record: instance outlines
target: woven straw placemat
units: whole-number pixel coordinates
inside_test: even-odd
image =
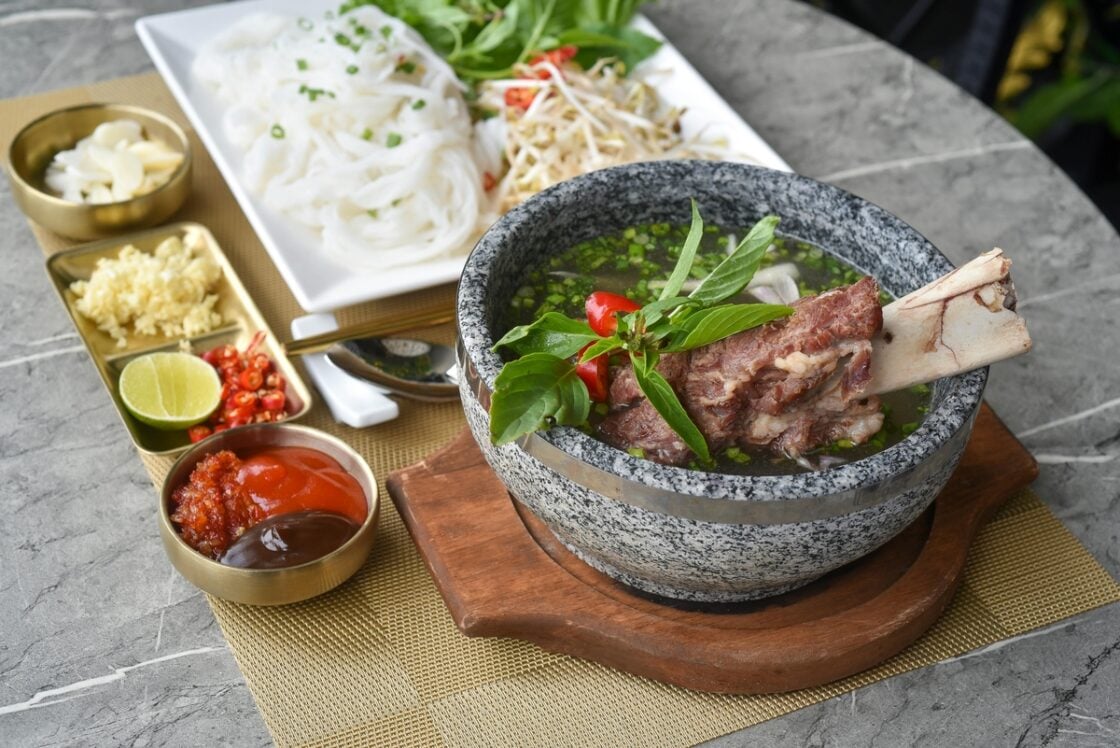
[[[1031,491],[1016,496],[980,534],[969,557],[964,583],[947,612],[919,642],[876,668],[829,685],[780,695],[732,696],[693,692],[627,675],[596,664],[546,652],[517,640],[470,639],[458,633],[404,526],[386,498],[374,553],[355,577],[331,593],[305,603],[279,608],[256,608],[210,599],[214,613],[276,742],[281,745],[441,745],[660,746],[692,744],[825,700],[890,676],[928,665],[1120,599],[1120,588]],[[290,320],[301,312],[193,131],[196,167],[192,197],[176,219],[199,221],[211,229],[274,331],[286,338]],[[382,482],[390,471],[418,461],[451,439],[464,425],[458,404],[428,405],[403,402],[397,421],[361,431],[334,424],[325,406],[318,402],[303,423],[340,436],[362,453]],[[167,89],[155,73],[0,103],[0,144],[5,152],[18,127],[49,110],[90,101],[124,102],[153,108],[189,126]],[[452,303],[453,289],[444,287],[343,310],[337,315],[342,325],[392,311]],[[72,243],[34,228],[41,247],[48,255]],[[171,460],[143,458],[158,488]],[[454,334],[449,326],[424,333],[450,342]]]

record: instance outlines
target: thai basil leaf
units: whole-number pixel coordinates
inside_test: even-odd
[[[505,365],[496,380],[490,408],[490,440],[497,445],[509,443],[526,434],[555,425],[577,425],[586,421],[590,410],[590,398],[586,387],[569,361],[546,353],[532,353]]]
[[[690,295],[705,306],[711,306],[739,293],[750,281],[757,270],[763,255],[773,241],[775,229],[780,219],[776,216],[770,215],[758,221],[732,254],[719,264],[698,286]]]
[[[679,331],[668,345],[662,348],[662,352],[681,352],[708,345],[741,332],[790,315],[795,311],[789,306],[766,304],[738,304],[717,306],[697,311],[678,324]]]
[[[612,353],[617,350],[621,350],[623,346],[622,340],[617,336],[609,336],[611,337],[601,338],[584,350],[578,362],[583,363],[591,360],[601,355]]]
[[[634,364],[633,368],[638,386],[650,403],[672,429],[703,462],[712,462],[708,446],[701,432],[689,416],[668,381],[647,362],[639,364],[638,361],[645,357],[633,357]]]
[[[596,23],[583,24],[577,29],[561,33],[557,40],[560,44],[575,44],[579,49],[575,59],[585,69],[589,69],[600,59],[606,57],[616,58],[623,64],[626,72],[632,71],[638,64],[658,51],[661,46],[661,42],[632,28],[626,27],[624,23],[619,25]]]
[[[685,241],[682,246],[680,256],[658,300],[662,301],[677,296],[690,273],[703,233],[704,223],[699,213],[695,199],[691,199],[691,226]]]
[[[585,322],[573,319],[556,312],[549,312],[542,316],[531,324],[514,327],[494,345],[492,351],[506,345],[520,355],[542,352],[561,358],[567,358],[575,354],[585,346],[600,339]]]
[[[683,306],[700,306],[694,299],[680,296],[652,302],[635,311],[620,317],[620,323],[619,330],[620,334],[636,329],[636,326],[640,319],[643,327],[647,330],[664,318],[665,314]]]

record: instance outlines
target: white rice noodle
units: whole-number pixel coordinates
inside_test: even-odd
[[[262,203],[321,235],[324,252],[349,268],[368,269],[400,266],[465,252],[495,215],[483,187],[484,173],[499,174],[501,131],[487,126],[473,127],[462,94],[463,87],[447,64],[407,25],[373,7],[361,7],[335,18],[307,19],[270,14],[253,14],[218,35],[197,57],[192,74],[226,106],[223,122],[225,136],[242,151],[241,178]]]

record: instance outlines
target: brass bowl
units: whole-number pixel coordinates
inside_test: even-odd
[[[189,142],[183,130],[169,118],[155,112],[134,106],[94,103],[63,109],[45,115],[28,124],[17,134],[8,151],[7,172],[15,200],[26,215],[40,225],[61,235],[77,239],[92,239],[112,236],[128,230],[153,226],[167,219],[183,205],[191,188],[192,156]],[[126,118],[139,121],[146,136],[159,138],[171,148],[181,152],[185,158],[166,183],[145,195],[118,202],[101,204],[76,203],[58,197],[47,187],[44,180],[47,167],[58,152],[73,148],[78,141],[88,136],[99,124]]]
[[[246,426],[221,432],[198,443],[182,454],[169,471],[162,488],[159,513],[160,533],[167,554],[173,566],[190,582],[207,593],[229,601],[255,605],[281,605],[305,600],[331,590],[349,578],[362,566],[372,549],[380,504],[376,479],[364,459],[349,446],[337,438],[308,427],[281,423]],[[180,536],[169,516],[171,497],[175,489],[186,482],[197,463],[205,456],[227,449],[239,454],[252,449],[282,446],[304,447],[318,450],[332,457],[357,480],[367,497],[368,513],[357,533],[339,548],[319,558],[297,566],[269,569],[249,569],[223,565],[194,550]]]

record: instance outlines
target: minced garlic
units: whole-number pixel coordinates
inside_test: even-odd
[[[88,281],[76,281],[69,287],[77,298],[74,307],[117,341],[117,347],[126,347],[128,334],[194,337],[208,332],[222,324],[222,317],[215,309],[219,297],[212,290],[221,277],[221,268],[203,251],[204,239],[198,231],[187,230],[183,237],[173,236],[160,243],[152,254],[148,254],[129,244],[122,248],[117,258],[102,258]]]

